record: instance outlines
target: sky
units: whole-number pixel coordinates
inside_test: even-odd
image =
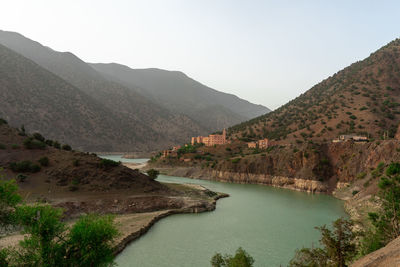
[[[268,1],[254,0],[104,0],[24,0],[1,0],[0,29],[19,32],[27,37],[59,51],[70,51],[87,62],[119,63],[134,68],[157,68],[182,71],[192,78],[217,90],[234,94],[249,101],[275,109],[309,89],[314,85],[352,63],[363,59],[377,49],[400,36],[400,1],[340,0],[331,1],[317,0]]]

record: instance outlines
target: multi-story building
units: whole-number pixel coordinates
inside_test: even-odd
[[[224,129],[221,135],[216,134],[210,135],[207,137],[200,136],[196,137],[192,137],[191,142],[192,146],[193,145],[197,143],[204,143],[205,146],[210,146],[227,144],[226,135],[226,130]]]
[[[263,139],[253,142],[248,142],[247,144],[249,149],[250,148],[257,148],[257,147],[261,149],[264,149],[268,148],[269,144],[269,140],[266,138],[264,139]]]

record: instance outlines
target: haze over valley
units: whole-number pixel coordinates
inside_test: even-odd
[[[3,2],[0,20],[0,266],[149,267],[202,266],[221,267],[308,266],[335,267],[398,266],[400,255],[400,35],[398,28],[400,5],[397,1],[341,0],[334,1],[214,0],[191,1],[181,0],[50,1],[7,0]]]

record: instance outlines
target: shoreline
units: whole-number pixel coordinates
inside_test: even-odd
[[[169,209],[147,212],[142,212],[119,214],[115,214],[115,222],[120,235],[115,241],[114,246],[114,255],[116,256],[120,253],[132,242],[144,235],[155,223],[168,216],[177,214],[194,213],[199,213],[213,211],[216,209],[217,200],[222,198],[229,197],[229,194],[217,192],[216,191],[214,196],[211,196],[206,199],[194,198],[186,197],[185,206],[175,209]],[[26,236],[19,231],[14,231],[0,238],[0,249],[9,247],[18,246],[20,241]],[[207,188],[193,184],[185,184],[184,186],[191,190],[202,191],[208,191]],[[75,219],[66,222],[69,226],[73,225]]]
[[[209,203],[211,205],[203,206],[191,206],[180,209],[175,209],[163,211],[156,212],[154,213],[159,213],[150,219],[148,223],[144,225],[139,229],[132,232],[122,233],[123,237],[119,239],[114,247],[114,255],[116,256],[122,252],[128,245],[148,232],[153,225],[162,219],[167,217],[171,215],[180,214],[199,213],[213,211],[216,209],[216,201],[222,198],[229,197],[229,195],[224,193],[217,193],[217,195],[212,198],[214,200]],[[120,217],[125,216],[124,214]],[[126,215],[129,216],[129,214]]]
[[[261,174],[238,173],[228,172],[221,172],[201,169],[194,167],[175,167],[167,166],[165,167],[151,166],[147,165],[141,168],[143,170],[147,166],[159,170],[161,174],[172,176],[184,177],[194,179],[241,184],[252,184],[269,186],[314,194],[316,193],[334,195],[328,190],[328,186],[320,181],[297,178],[292,178],[280,176],[273,176]]]

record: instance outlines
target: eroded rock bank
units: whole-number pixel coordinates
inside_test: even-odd
[[[224,171],[220,171],[204,169],[193,167],[162,167],[158,170],[167,175],[178,176],[207,180],[211,180],[223,182],[227,182],[243,184],[258,184],[290,189],[298,191],[303,191],[313,193],[323,193],[328,192],[328,186],[319,181],[296,178],[292,178],[280,176],[273,176],[265,174],[239,173]]]

